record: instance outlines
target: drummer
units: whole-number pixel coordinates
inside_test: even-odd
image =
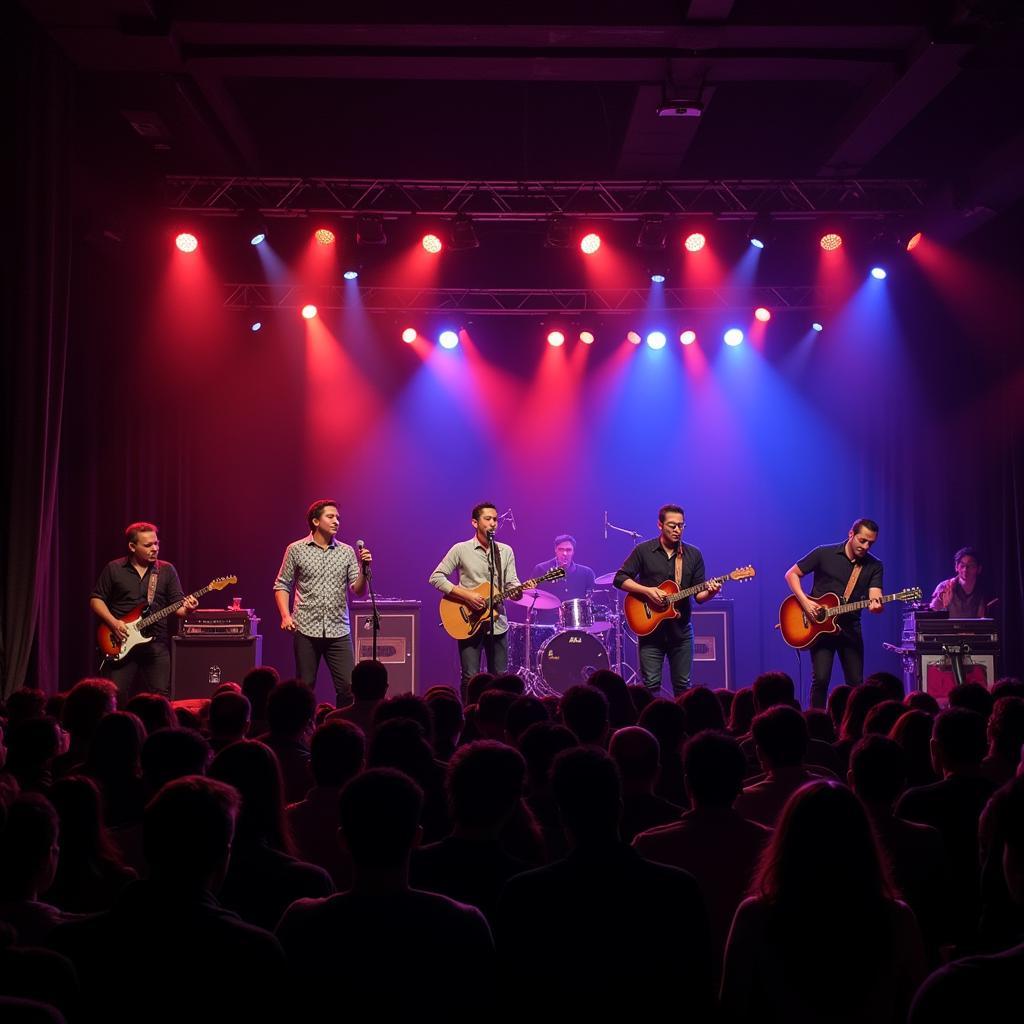
[[[571,534],[561,534],[554,539],[554,558],[537,564],[530,574],[533,578],[541,576],[556,566],[565,570],[565,576],[558,579],[540,583],[538,587],[551,593],[557,597],[560,603],[579,598],[586,598],[595,585],[595,573],[590,567],[577,563],[574,559],[576,540]],[[554,624],[558,622],[559,614],[557,609],[550,611],[535,611],[534,621],[538,624]]]

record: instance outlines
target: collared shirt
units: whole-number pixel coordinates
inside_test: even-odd
[[[146,603],[153,566],[148,566],[145,573],[141,575],[137,572],[130,556],[109,561],[101,572],[91,596],[102,600],[115,618],[119,619],[139,605]],[[170,562],[157,560],[158,571],[157,584],[152,605],[144,611],[144,615],[151,614],[179,601],[184,595],[176,569]],[[165,618],[146,629],[144,633],[166,643],[169,622]]]
[[[849,558],[846,553],[846,541],[839,544],[822,545],[814,549],[796,563],[802,574],[814,573],[814,577],[810,594],[813,599],[828,593],[833,593],[842,598],[857,561]],[[876,588],[881,590],[883,586],[883,564],[877,557],[868,552],[860,561],[862,569],[848,601],[853,602],[867,599],[869,589]],[[836,621],[841,626],[859,627],[861,611],[840,615]]]
[[[967,594],[958,579],[954,578],[952,593],[947,609],[950,618],[987,618],[987,595],[976,585],[971,594]],[[936,586],[932,599],[933,607],[942,608],[941,599],[945,588],[948,581],[944,580]]]
[[[457,570],[459,575],[458,586],[470,589],[490,581],[488,552],[475,536],[472,540],[457,543],[451,547],[429,578],[429,583],[444,594],[450,594],[454,586],[449,577]],[[507,545],[493,540],[497,548],[502,571],[494,580],[495,591],[519,585],[513,550]],[[495,634],[505,633],[508,628],[508,621],[502,604],[494,626]]]
[[[572,561],[569,566],[564,577],[539,583],[538,588],[557,596],[560,602],[584,598],[595,588],[595,574],[592,568]],[[535,611],[534,622],[541,624],[558,622],[559,610]],[[533,578],[539,577],[557,566],[557,557],[535,565],[530,574]]]
[[[314,540],[312,534],[288,545],[273,590],[294,593],[292,617],[299,632],[311,637],[337,638],[349,635],[348,589],[356,584],[360,575],[359,561],[353,548],[332,538],[328,546],[322,549]]]
[[[669,557],[658,538],[640,543],[635,547],[616,574],[613,585],[621,590],[625,579],[633,579],[642,586],[655,587],[666,581],[675,581],[676,571],[676,561],[679,556],[679,548]],[[683,559],[680,586],[681,590],[705,581],[705,565],[701,551],[692,545],[680,543]],[[691,598],[686,598],[675,605],[680,617],[668,621],[668,627],[663,624],[662,628],[679,628],[689,624],[691,616]]]

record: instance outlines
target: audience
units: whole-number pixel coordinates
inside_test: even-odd
[[[316,701],[313,691],[300,680],[292,679],[278,684],[271,692],[266,703],[267,734],[256,737],[275,753],[280,770],[286,802],[295,802],[302,799],[312,784],[309,739],[312,733]]]
[[[658,741],[650,732],[638,726],[620,728],[613,734],[609,746],[609,754],[617,765],[622,783],[623,810],[620,822],[620,834],[623,841],[630,844],[637,833],[678,820],[682,808],[654,794],[654,787],[659,774],[660,756]]]

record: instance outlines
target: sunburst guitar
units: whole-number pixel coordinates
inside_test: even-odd
[[[839,615],[867,608],[870,603],[869,599],[845,603],[835,593],[828,593],[813,599],[822,607],[817,619],[813,619],[806,613],[795,595],[788,596],[780,607],[779,628],[786,643],[797,650],[811,646],[820,635],[835,633],[840,628],[836,620]],[[881,597],[882,604],[896,601],[915,601],[921,598],[921,588],[914,587]]]
[[[481,610],[474,610],[457,598],[446,595],[441,599],[439,609],[442,626],[450,636],[459,640],[468,639],[477,633],[489,619],[496,619],[500,610],[500,603],[506,596],[515,595],[525,589],[531,589],[539,583],[561,578],[565,576],[565,568],[555,567],[540,577],[524,581],[516,586],[495,592],[493,602],[489,597],[490,586],[487,582],[469,590],[488,602]]]
[[[218,578],[179,601],[145,617],[142,614],[146,606],[142,603],[121,618],[128,627],[128,634],[123,640],[105,623],[98,628],[97,635],[98,646],[106,660],[116,662],[122,661],[134,647],[150,642],[154,638],[142,635],[142,630],[177,612],[190,597],[198,598],[211,591],[220,590],[237,583],[237,577],[232,575]]]
[[[682,600],[706,590],[711,582],[745,581],[755,577],[755,570],[750,564],[722,576],[718,576],[687,588],[680,590],[674,581],[665,581],[656,587],[668,596],[667,606],[662,609],[651,606],[646,599],[637,594],[627,593],[624,603],[624,613],[630,629],[638,636],[645,636],[653,632],[663,621],[680,617],[675,605]]]

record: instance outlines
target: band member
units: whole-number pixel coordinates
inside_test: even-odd
[[[955,576],[939,583],[935,589],[930,604],[931,608],[937,610],[948,610],[950,618],[982,618],[988,615],[987,596],[979,583],[982,567],[979,554],[973,547],[965,547],[956,552],[954,560]]]
[[[429,578],[429,583],[443,593],[462,601],[477,612],[486,607],[486,599],[473,592],[472,588],[490,582],[489,556],[493,545],[495,566],[494,585],[495,592],[507,588],[514,591],[520,582],[517,576],[514,553],[511,547],[493,539],[498,525],[498,511],[493,503],[483,502],[473,508],[471,515],[474,536],[469,540],[457,543],[451,547]],[[482,652],[486,654],[488,670],[499,675],[507,670],[508,619],[502,605],[493,625],[493,633],[484,626],[473,637],[458,641],[461,670],[461,686],[464,699],[469,679],[480,670]],[[458,584],[453,584],[449,576],[458,571]]]
[[[565,576],[555,580],[549,580],[538,583],[538,587],[557,596],[560,602],[584,598],[592,591],[595,585],[595,574],[592,568],[575,562],[574,557],[576,546],[575,538],[568,534],[561,534],[554,539],[554,558],[537,564],[531,572],[531,577],[541,577],[550,570],[557,567],[565,569]],[[558,610],[535,612],[535,619],[539,624],[558,622]]]
[[[311,688],[315,688],[316,677],[321,659],[326,661],[334,686],[338,708],[351,703],[351,675],[354,662],[347,593],[361,595],[367,588],[365,571],[372,561],[370,551],[364,547],[358,555],[352,547],[335,539],[339,526],[338,504],[334,499],[322,498],[313,502],[306,513],[311,534],[288,545],[274,586],[274,596],[281,618],[281,629],[292,632],[297,676]],[[289,595],[294,592],[294,605],[289,613]]]
[[[681,542],[686,519],[679,505],[667,504],[658,509],[659,537],[637,544],[614,577],[614,586],[648,601],[655,608],[662,609],[667,606],[666,595],[657,585],[672,579],[681,590],[702,583],[706,578],[703,556],[698,548]],[[690,601],[687,597],[676,605],[680,618],[664,620],[651,634],[638,639],[639,663],[646,687],[656,694],[660,691],[664,660],[668,657],[673,693],[677,696],[689,688],[693,657],[693,633]],[[712,582],[695,596],[696,603],[705,603],[721,590],[721,583]]]
[[[818,546],[792,566],[786,573],[786,582],[808,616],[817,619],[820,606],[813,598],[832,592],[846,602],[869,600],[869,610],[874,613],[882,612],[883,565],[870,551],[878,538],[878,523],[862,517],[854,522],[844,543]],[[836,617],[837,633],[819,635],[811,650],[812,669],[811,708],[825,708],[835,655],[839,654],[846,684],[858,686],[863,680],[864,649],[859,610]],[[809,573],[814,573],[810,596],[804,593],[800,580]]]
[[[145,606],[143,614],[147,615],[180,601],[184,595],[176,569],[170,562],[158,560],[159,546],[158,527],[152,523],[140,521],[130,524],[125,531],[129,554],[106,563],[90,597],[90,609],[124,641],[129,629],[122,617],[141,604]],[[119,700],[122,705],[137,692],[150,691],[170,697],[170,654],[168,636],[168,622],[166,618],[144,629],[144,634],[153,637],[152,642],[135,646],[120,662],[106,661],[100,670],[118,686]],[[190,596],[176,614],[183,617],[187,610],[198,606],[197,600]]]

